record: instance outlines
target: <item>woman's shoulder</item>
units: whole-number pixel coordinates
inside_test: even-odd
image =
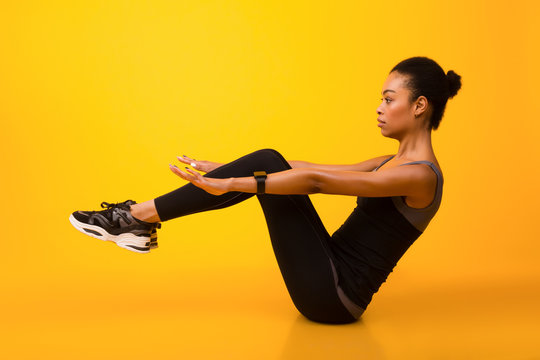
[[[380,166],[381,168],[384,164],[384,168],[391,168],[402,165],[410,164],[423,163],[430,164],[434,165],[442,175],[442,171],[439,163],[435,157],[428,156],[416,159],[410,158],[395,159],[396,154],[392,155],[384,155],[376,159],[381,159],[379,167]]]
[[[436,174],[440,176],[442,178],[444,178],[441,168],[438,162],[435,158],[431,158],[433,159],[425,159],[408,161],[401,164],[401,165],[414,164],[425,164],[425,166],[430,167],[434,170]]]
[[[440,165],[435,157],[427,156],[420,159],[413,159],[409,158],[396,160],[394,154],[389,156],[381,156],[382,160],[380,163],[373,171],[383,171],[387,169],[398,167],[402,165],[413,165],[417,164],[425,168],[424,172],[427,177],[431,178],[435,182],[437,177],[440,177],[442,182],[444,182],[444,176],[441,169]],[[429,170],[430,167],[433,170]]]

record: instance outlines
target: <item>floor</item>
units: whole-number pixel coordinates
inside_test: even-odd
[[[139,284],[128,273],[104,276],[102,283],[85,283],[85,279],[71,279],[68,284],[52,279],[32,288],[14,287],[0,300],[4,313],[0,333],[2,358],[9,359],[96,359],[135,359],[151,357],[161,359],[416,359],[540,359],[540,346],[538,342],[540,311],[538,290],[526,281],[520,284],[479,282],[434,284],[416,282],[400,272],[393,273],[377,294],[359,322],[346,325],[327,325],[311,322],[298,313],[289,298],[276,269],[254,269],[192,270],[191,275],[177,279],[175,274],[166,275],[149,283]]]

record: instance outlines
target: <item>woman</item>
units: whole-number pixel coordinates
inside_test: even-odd
[[[171,164],[171,171],[190,183],[154,199],[138,204],[131,200],[116,204],[102,203],[103,211],[76,211],[70,217],[71,223],[83,233],[104,240],[109,240],[126,249],[144,253],[157,246],[156,228],[160,228],[160,222],[199,212],[226,208],[256,195],[263,209],[276,258],[291,298],[297,309],[310,320],[326,323],[352,323],[360,317],[381,285],[410,245],[421,235],[439,208],[442,195],[443,177],[432,147],[430,131],[438,129],[448,99],[456,95],[461,86],[461,77],[451,70],[446,74],[437,63],[427,57],[414,57],[402,61],[392,69],[383,86],[381,104],[377,110],[381,135],[399,140],[397,154],[381,156],[351,165],[323,165],[300,161],[286,161],[280,153],[272,149],[259,150],[226,164],[192,159],[186,156],[178,157],[179,161],[205,173],[204,177],[186,166],[186,172]],[[326,230],[308,196],[316,193],[349,195],[357,197],[357,206],[342,226],[331,237]]]

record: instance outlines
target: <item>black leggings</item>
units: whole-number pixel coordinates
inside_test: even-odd
[[[256,195],[262,207],[268,227],[273,249],[287,289],[296,308],[307,318],[314,321],[326,323],[351,323],[359,318],[364,309],[353,303],[343,292],[337,283],[337,275],[333,262],[332,254],[328,244],[331,238],[307,195],[283,195],[269,194],[257,195],[253,193],[230,192],[217,196],[211,194],[189,183],[155,199],[155,206],[160,219],[164,221],[194,213],[224,208],[238,203]],[[292,168],[279,152],[272,149],[261,149],[223,165],[204,175],[213,178],[245,177],[252,176],[254,171],[265,171],[270,174]]]

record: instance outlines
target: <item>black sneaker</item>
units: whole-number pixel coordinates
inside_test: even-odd
[[[150,241],[150,250],[157,248],[158,248],[157,237],[157,229],[160,229],[161,227],[161,223],[154,223],[154,228],[152,229]],[[122,203],[123,204],[132,205],[136,204],[136,201],[130,200],[128,200]]]
[[[74,227],[85,234],[102,240],[115,242],[117,245],[128,250],[140,253],[146,253],[150,252],[151,232],[157,227],[155,223],[150,223],[136,219],[131,215],[130,206],[134,201],[128,200],[122,203],[111,204],[106,202],[101,202],[101,207],[107,209],[100,211],[75,211],[70,215],[69,220]]]

